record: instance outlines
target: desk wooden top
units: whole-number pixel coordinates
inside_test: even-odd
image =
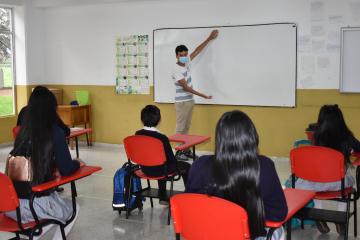
[[[86,105],[58,105],[58,108],[61,109],[69,109],[80,108],[84,108],[85,106],[85,108],[90,106],[90,104]]]
[[[177,150],[184,150],[199,144],[204,142],[210,139],[210,137],[208,136],[191,135],[183,134],[176,134],[169,137],[169,140],[173,142],[177,142],[182,143],[182,144],[174,148]]]
[[[267,227],[277,228],[290,219],[302,208],[311,200],[313,199],[316,193],[313,191],[304,190],[300,189],[286,188],[288,189],[284,189],[284,192],[288,208],[288,213],[284,221],[280,222],[276,222],[268,221],[265,223]]]

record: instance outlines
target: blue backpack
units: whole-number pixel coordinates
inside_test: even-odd
[[[142,189],[141,182],[139,178],[133,175],[131,189],[128,188],[129,182],[129,173],[131,168],[135,166],[129,163],[125,163],[121,168],[117,170],[114,176],[113,183],[113,202],[112,204],[113,210],[117,210],[121,215],[121,211],[126,211],[127,207],[131,211],[137,208],[142,209],[144,199],[133,195],[130,198],[129,204],[127,201],[128,191],[135,192]]]

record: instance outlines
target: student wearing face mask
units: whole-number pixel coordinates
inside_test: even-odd
[[[197,95],[206,99],[211,99],[212,96],[204,94],[193,89],[192,85],[191,70],[191,61],[213,40],[218,36],[218,30],[213,30],[205,41],[198,46],[189,56],[188,53],[188,49],[186,46],[182,45],[177,46],[175,50],[177,61],[173,69],[172,78],[174,82],[176,91],[175,94],[176,123],[176,133],[187,134],[190,127],[191,120],[193,107],[194,103],[193,94]],[[187,150],[176,154],[176,157],[180,160],[187,160],[188,157],[191,158],[192,154],[190,150]]]

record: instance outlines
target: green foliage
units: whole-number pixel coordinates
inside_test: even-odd
[[[5,116],[12,115],[14,113],[13,106],[13,97],[11,96],[0,96],[0,117]]]

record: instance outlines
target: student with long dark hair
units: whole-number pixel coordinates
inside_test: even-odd
[[[31,195],[31,187],[52,180],[54,176],[55,169],[57,169],[61,175],[65,176],[71,174],[79,168],[80,162],[72,159],[67,145],[64,131],[57,125],[57,104],[55,96],[46,87],[38,86],[33,91],[28,102],[27,111],[24,117],[19,134],[16,137],[13,150],[10,152],[10,156],[25,156],[30,162],[30,170],[32,177],[29,181],[21,181],[13,180],[13,184],[20,199],[20,206],[21,218],[23,223],[33,221],[33,217],[29,207],[29,199]],[[55,219],[64,223],[72,216],[72,205],[71,200],[61,198],[56,191],[50,191],[40,197],[35,198],[34,203],[34,208],[37,214],[40,219]],[[16,220],[16,212],[8,212],[7,215]],[[65,230],[68,233],[74,221],[66,227]],[[60,235],[60,231],[57,231],[55,238]]]
[[[342,112],[338,105],[323,105],[320,110],[317,123],[315,124],[313,145],[328,147],[343,153],[345,160],[346,172],[345,179],[345,188],[351,187],[355,182],[350,170],[351,165],[350,160],[351,153],[354,151],[360,151],[360,143],[346,125]],[[299,178],[296,182],[296,188],[311,190],[318,192],[327,191],[337,191],[341,189],[341,181],[328,183],[312,182]],[[331,231],[325,222],[317,222],[318,230],[323,233]],[[339,234],[343,234],[345,231],[345,226],[343,225],[336,224],[336,229]],[[345,211],[346,207],[346,204],[338,203],[338,210]],[[322,208],[321,201],[317,200],[315,201],[315,208]]]
[[[215,155],[202,156],[198,160],[194,162],[190,170],[188,180],[186,187],[186,192],[209,194],[223,198],[238,204],[246,210],[249,218],[249,226],[252,239],[262,239],[266,233],[265,224],[265,220],[282,221],[287,216],[287,207],[284,194],[272,160],[258,153],[258,135],[254,125],[249,117],[244,113],[240,111],[225,112],[216,125]],[[283,233],[283,229],[279,228],[273,235],[273,239],[280,239]]]

